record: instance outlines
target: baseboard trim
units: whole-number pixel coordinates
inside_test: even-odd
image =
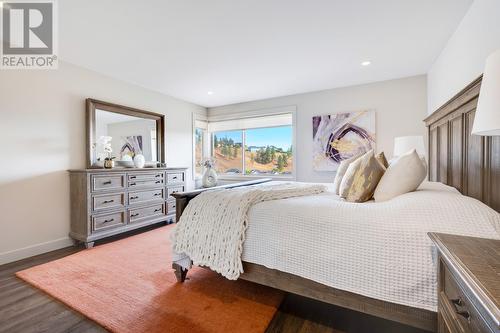
[[[52,251],[73,245],[73,241],[68,237],[58,239],[18,249],[1,253],[0,254],[0,265],[6,264],[12,262],[30,257]]]

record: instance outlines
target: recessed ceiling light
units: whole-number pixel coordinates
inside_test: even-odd
[[[371,61],[364,61],[360,64],[363,66],[369,66],[371,63]]]
[[[212,91],[208,91],[207,94],[209,95],[213,95],[213,92]]]

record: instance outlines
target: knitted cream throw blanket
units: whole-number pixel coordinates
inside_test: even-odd
[[[281,184],[268,184],[230,189],[216,190],[204,192],[192,199],[184,211],[172,234],[173,249],[177,256],[184,254],[196,265],[206,266],[219,273],[231,280],[236,280],[243,271],[241,258],[248,218],[247,215],[250,208],[258,202],[317,194],[326,191],[326,186],[296,183],[285,183]]]

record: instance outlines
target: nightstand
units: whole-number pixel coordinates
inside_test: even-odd
[[[438,252],[438,332],[462,333],[469,332],[500,332],[500,240],[494,240],[435,233],[429,233],[429,236],[436,245]]]

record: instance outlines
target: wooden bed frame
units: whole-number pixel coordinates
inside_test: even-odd
[[[438,181],[456,188],[465,195],[478,199],[496,210],[500,212],[500,136],[490,137],[471,135],[472,126],[476,110],[482,80],[482,76],[480,76],[444,105],[424,120],[428,128],[429,146],[429,180]]]
[[[468,86],[424,121],[429,130],[429,179],[457,187],[462,193],[475,197],[496,209],[500,210],[500,137],[494,138],[472,137],[470,131],[478,97],[481,77]],[[391,303],[334,288],[294,275],[251,263],[243,262],[244,272],[239,278],[246,280],[364,313],[433,332],[437,331],[437,314],[432,311]],[[177,201],[176,207],[177,221],[190,200],[207,189],[173,194]],[[253,185],[270,181],[270,179],[245,182],[221,186],[217,188],[230,188]],[[185,279],[188,271],[173,263],[176,278],[182,283]]]

